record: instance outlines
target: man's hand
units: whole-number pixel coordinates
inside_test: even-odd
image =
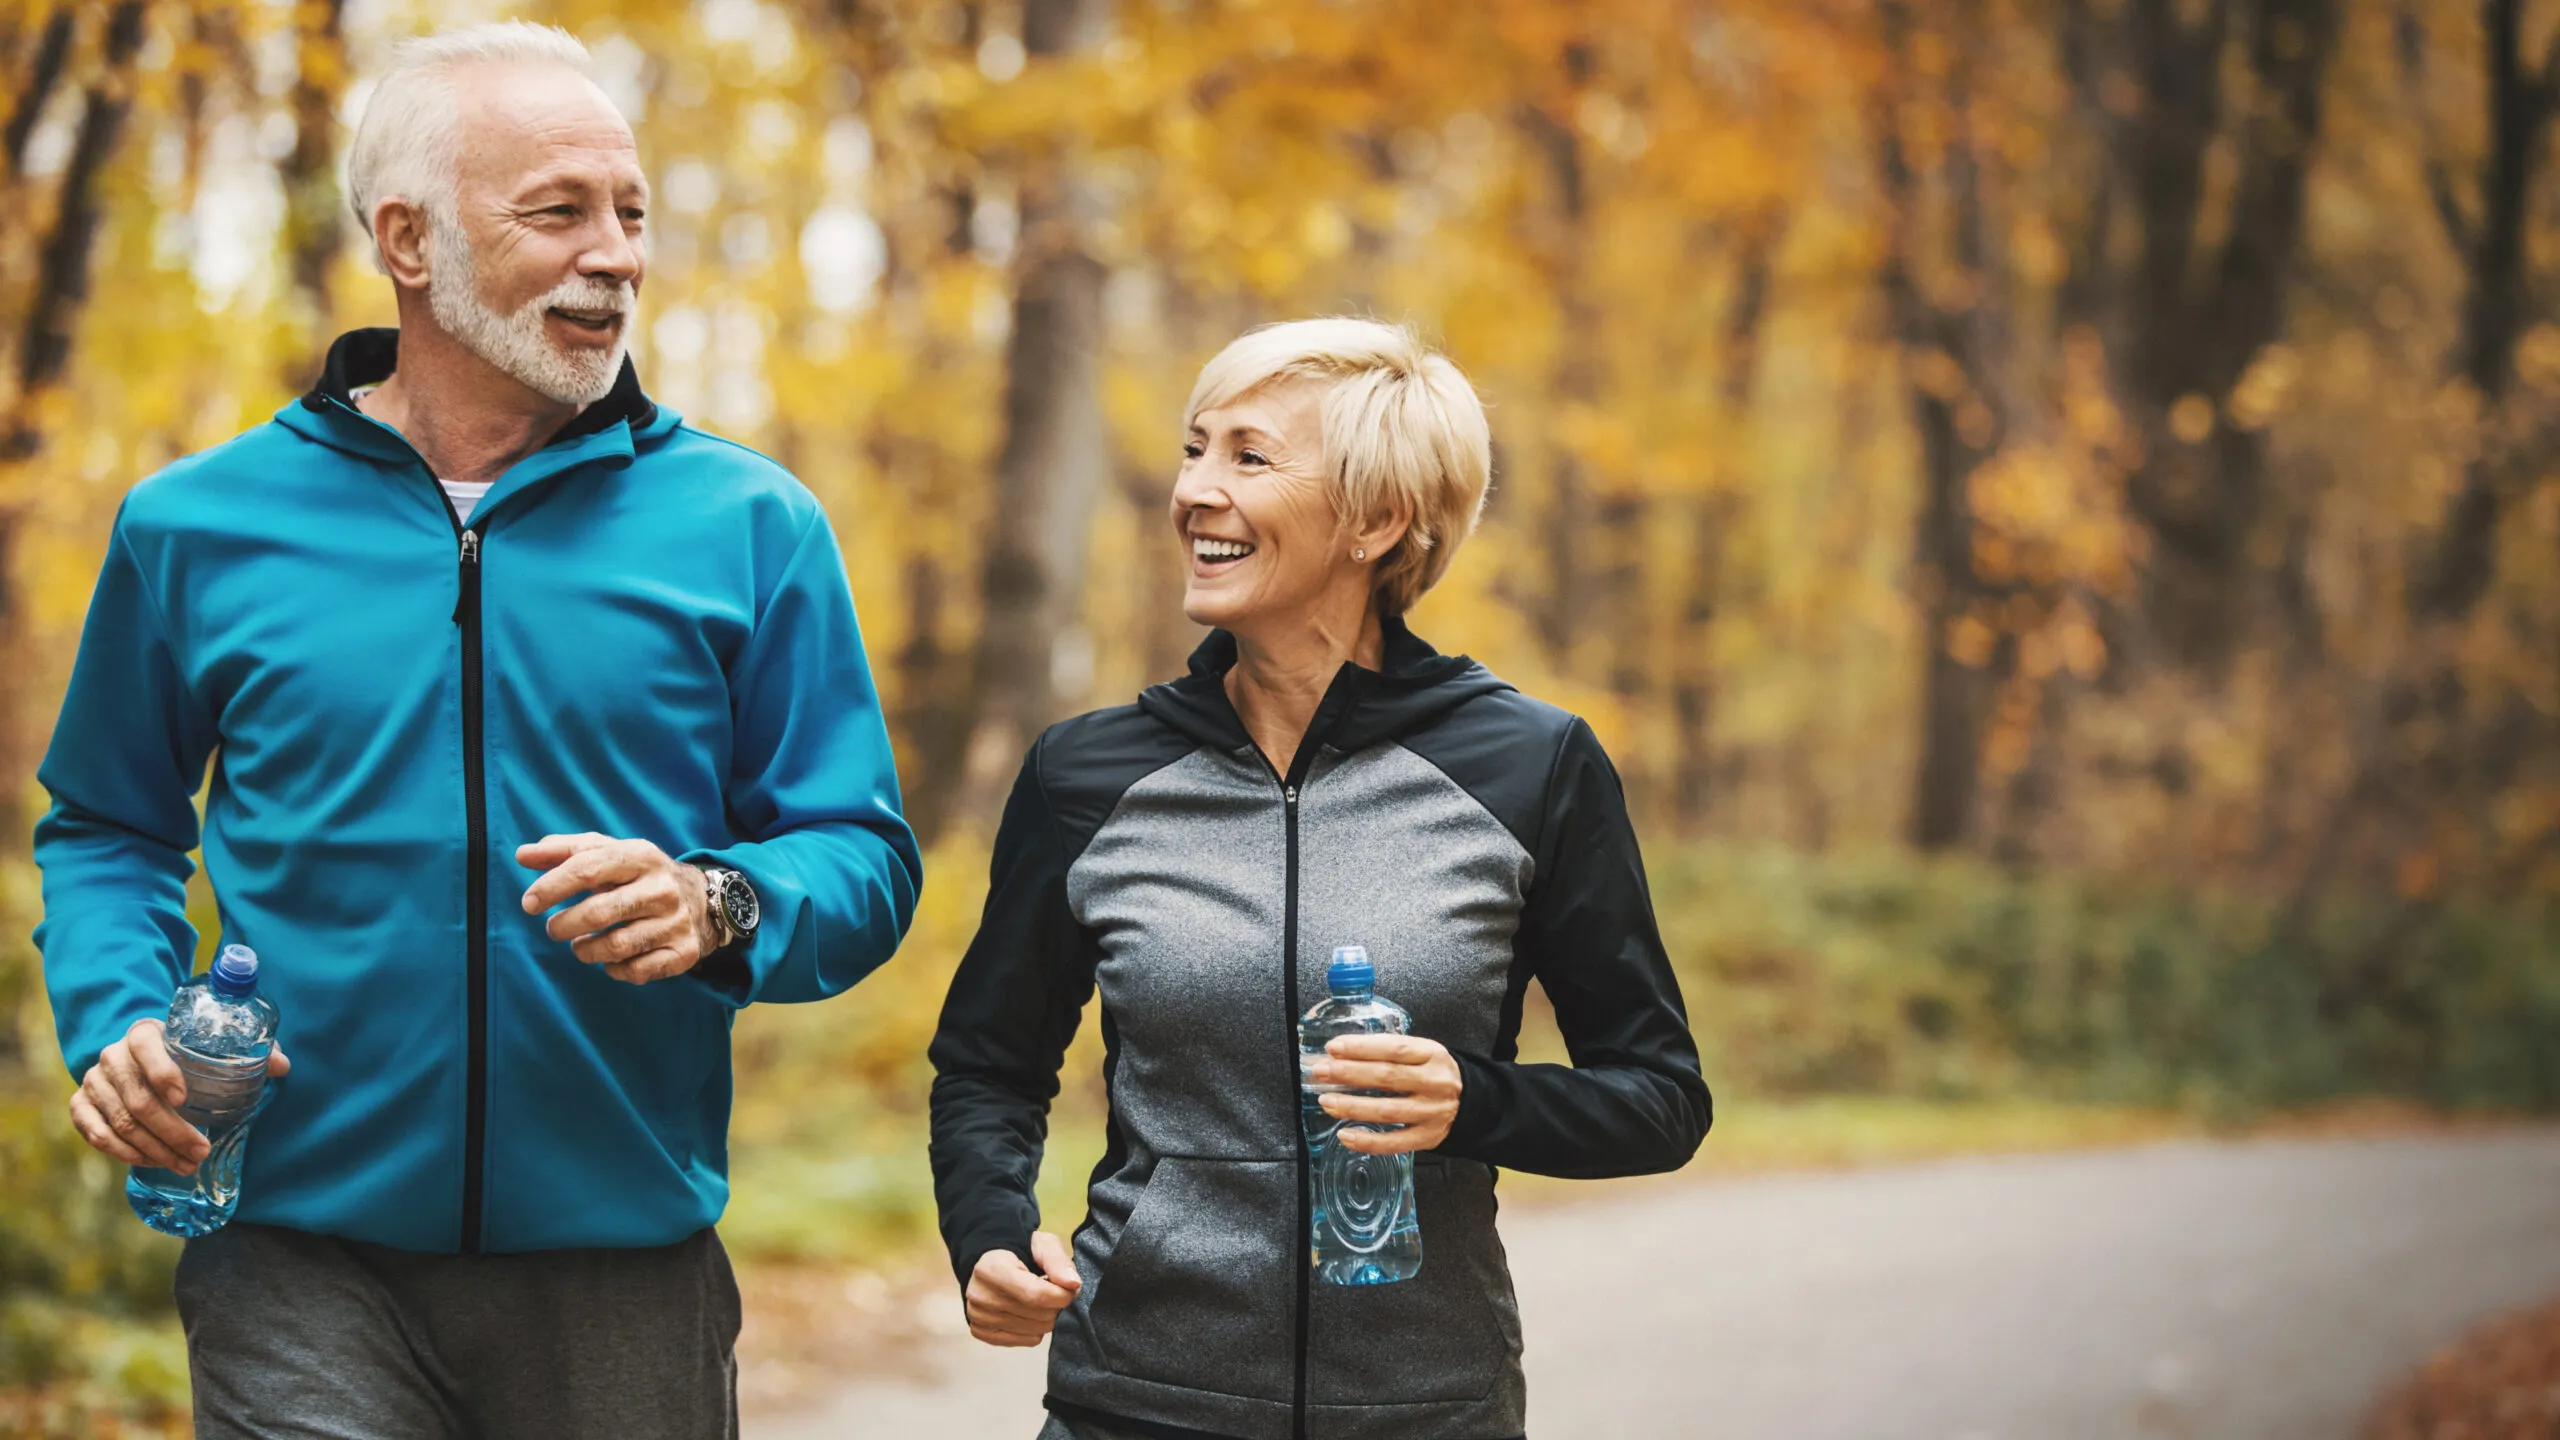
[[[549,919],[546,929],[553,940],[569,941],[578,960],[600,966],[614,979],[639,985],[684,974],[715,947],[706,880],[699,868],[676,862],[647,840],[623,840],[591,833],[549,836],[517,848],[518,864],[544,872],[522,896],[523,911],[536,915],[585,891],[594,894]]]
[[[206,1137],[177,1113],[189,1094],[186,1079],[168,1053],[161,1019],[137,1020],[124,1038],[105,1048],[68,1104],[71,1118],[82,1137],[95,1149],[127,1165],[159,1167],[190,1176],[211,1149]],[[291,1064],[280,1046],[270,1051],[266,1069],[271,1078],[287,1074]]]
[[[1054,1233],[1040,1232],[1033,1235],[1030,1248],[1043,1273],[1035,1276],[1011,1250],[990,1250],[975,1263],[965,1294],[970,1334],[986,1344],[1011,1347],[1034,1347],[1052,1331],[1058,1313],[1068,1306],[1081,1287],[1081,1278],[1066,1247]]]
[[[1391,1034],[1342,1035],[1327,1043],[1326,1058],[1308,1067],[1310,1081],[1392,1093],[1381,1095],[1323,1093],[1319,1103],[1326,1113],[1354,1125],[1335,1132],[1344,1148],[1368,1154],[1389,1154],[1430,1149],[1445,1141],[1458,1112],[1463,1078],[1454,1059],[1442,1043],[1419,1037]],[[1403,1126],[1397,1130],[1372,1130],[1356,1126]]]

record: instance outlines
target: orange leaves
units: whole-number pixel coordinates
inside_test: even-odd
[[[2414,851],[2406,854],[2400,859],[2395,872],[2395,888],[2402,898],[2414,901],[2430,898],[2436,893],[2441,877],[2437,856],[2425,851]]]
[[[2279,342],[2265,347],[2255,356],[2234,387],[2227,402],[2227,412],[2233,424],[2244,430],[2262,430],[2277,418],[2302,376],[2303,363],[2299,349]]]
[[[1907,357],[1906,363],[1911,382],[1920,391],[1944,402],[1954,403],[1969,394],[1969,387],[1961,364],[1943,348],[1929,347]]]
[[[2534,325],[2519,339],[2515,357],[2517,378],[2528,387],[2546,394],[2560,395],[2560,326],[2545,322]]]
[[[2021,443],[2002,450],[1969,478],[1967,500],[1980,526],[1973,551],[1977,571],[1988,583],[2019,582],[2041,587],[2078,583],[2108,594],[2123,592],[2132,579],[2131,524],[2118,510],[2110,475],[2072,447]]]
[[[2200,445],[2211,436],[2215,421],[2215,408],[2212,400],[2201,394],[2190,392],[2177,400],[2171,407],[2168,418],[2171,433],[2181,442],[2190,445]]]
[[[1995,625],[1985,618],[1985,611],[1973,610],[1958,616],[1948,629],[1945,644],[1950,657],[1970,669],[1980,669],[1990,664],[1999,633]]]
[[[2017,671],[2028,679],[2040,681],[2064,670],[2082,679],[2095,679],[2106,662],[2106,646],[2089,611],[2074,598],[2048,606],[2028,596],[2019,594],[2002,603],[1978,603],[1951,619],[1943,641],[1946,654],[1962,666],[1978,670],[1990,665],[2004,636],[2014,640],[2018,648]]]

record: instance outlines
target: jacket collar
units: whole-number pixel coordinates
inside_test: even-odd
[[[354,390],[386,380],[397,368],[399,331],[391,327],[369,327],[348,331],[331,344],[319,380],[299,403],[313,411],[321,411],[332,401],[355,409]],[[618,423],[627,423],[634,434],[646,430],[656,417],[656,406],[643,391],[633,362],[626,353],[614,385],[605,397],[585,408],[549,442],[558,444],[597,434]]]
[[[1409,629],[1401,616],[1385,619],[1381,668],[1372,670],[1348,661],[1340,667],[1314,715],[1292,768],[1296,780],[1320,748],[1348,753],[1413,734],[1475,696],[1513,688],[1467,656],[1444,656]],[[1237,660],[1237,643],[1231,633],[1214,629],[1193,653],[1186,677],[1145,690],[1140,699],[1142,709],[1204,744],[1231,751],[1254,745],[1226,694],[1225,679]]]
[[[276,421],[313,442],[397,468],[419,466],[418,454],[396,431],[363,414],[355,405],[354,389],[386,379],[397,368],[398,332],[388,327],[349,331],[332,345],[320,379],[310,392],[276,412]],[[586,408],[544,446],[520,460],[496,481],[476,513],[488,513],[517,494],[577,467],[596,461],[615,467],[630,464],[642,443],[660,439],[677,427],[681,417],[653,403],[640,388],[635,368],[627,357],[615,385],[605,398]]]

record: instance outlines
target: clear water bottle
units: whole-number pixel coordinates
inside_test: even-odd
[[[170,1056],[188,1082],[188,1097],[179,1114],[209,1139],[211,1151],[190,1176],[155,1167],[133,1167],[126,1188],[129,1204],[146,1225],[169,1234],[190,1238],[211,1233],[229,1222],[238,1205],[243,1153],[250,1126],[266,1099],[267,1065],[279,1019],[273,1004],[257,996],[258,957],[247,946],[226,946],[208,973],[185,982],[175,993],[166,1022],[165,1039]]]
[[[1326,973],[1330,996],[1309,1009],[1299,1023],[1303,1129],[1310,1152],[1313,1196],[1312,1264],[1318,1280],[1341,1285],[1383,1284],[1409,1279],[1419,1271],[1422,1258],[1411,1154],[1374,1155],[1344,1147],[1338,1137],[1345,1129],[1399,1129],[1340,1121],[1323,1110],[1317,1096],[1326,1091],[1378,1094],[1309,1080],[1306,1073],[1338,1035],[1410,1032],[1410,1016],[1400,1007],[1375,994],[1375,972],[1364,946],[1347,945],[1336,948]]]

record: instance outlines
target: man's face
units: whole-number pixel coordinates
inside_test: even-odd
[[[646,260],[643,224],[648,195],[630,129],[600,89],[569,70],[537,66],[483,66],[454,77],[461,113],[457,136],[455,204],[450,226],[434,216],[429,245],[430,300],[437,323],[495,367],[554,400],[581,405],[602,398],[619,373]]]

